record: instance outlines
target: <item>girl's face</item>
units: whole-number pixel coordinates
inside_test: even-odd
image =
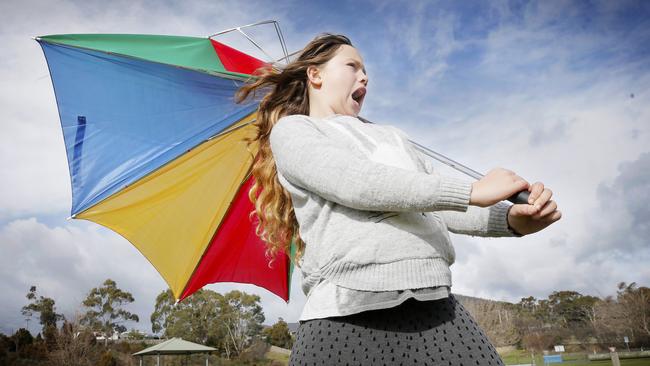
[[[309,79],[310,115],[318,117],[323,117],[333,114],[339,114],[357,116],[361,109],[366,92],[366,87],[368,80],[362,58],[354,47],[347,45],[342,45],[338,49],[334,57],[324,64],[317,67],[310,66],[307,71]]]

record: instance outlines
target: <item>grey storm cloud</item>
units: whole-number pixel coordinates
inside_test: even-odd
[[[529,140],[530,147],[536,147],[553,142],[566,139],[568,137],[570,122],[563,120],[559,120],[552,124],[546,125],[541,124],[532,126]]]
[[[608,220],[600,223],[599,229],[595,230],[599,235],[598,241],[602,247],[622,256],[631,255],[638,255],[639,249],[647,254],[650,235],[650,151],[640,155],[636,160],[624,162],[619,165],[619,173],[611,184],[601,183],[598,187],[597,192],[601,213],[607,213]]]

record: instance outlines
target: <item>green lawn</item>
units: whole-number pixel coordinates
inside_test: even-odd
[[[552,364],[550,365],[567,366],[582,366],[586,365],[595,366],[609,366],[613,364],[609,360],[599,361],[589,361],[586,354],[563,354],[563,358],[564,362],[560,364]],[[529,352],[522,350],[513,351],[501,354],[501,356],[506,365],[511,365],[531,363],[531,355]],[[650,358],[638,358],[636,359],[621,359],[621,366],[650,366]],[[536,365],[540,366],[544,365],[542,354],[536,354],[535,357]]]
[[[268,351],[265,356],[267,358],[265,359],[282,362],[284,364],[288,364],[289,359],[289,355]]]

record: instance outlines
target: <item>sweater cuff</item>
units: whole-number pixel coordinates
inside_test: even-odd
[[[501,202],[494,205],[489,208],[488,229],[488,233],[494,236],[522,237],[522,235],[516,232],[509,226],[507,218],[508,217],[508,213],[512,206],[503,202]]]
[[[442,177],[439,190],[438,210],[448,210],[465,212],[468,208],[472,186],[471,182],[451,177]]]

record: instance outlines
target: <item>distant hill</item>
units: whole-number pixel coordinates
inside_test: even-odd
[[[482,298],[463,295],[458,294],[454,293],[454,297],[465,307],[467,307],[477,303],[483,303],[500,304],[505,305],[503,304],[514,305],[514,304],[508,302],[486,299]]]

